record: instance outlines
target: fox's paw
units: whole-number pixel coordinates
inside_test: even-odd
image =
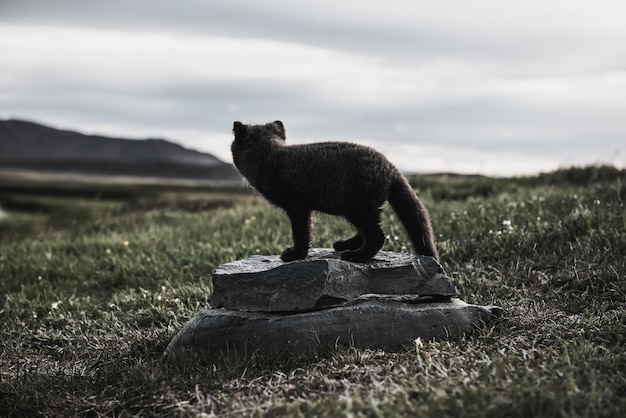
[[[290,247],[285,249],[282,253],[280,257],[283,262],[288,262],[296,260],[301,260],[305,258],[306,258],[308,251],[306,250],[302,251],[298,250],[298,251],[293,248],[294,247]]]
[[[333,247],[335,251],[355,250],[359,248],[363,245],[363,241],[360,236],[356,236],[349,239],[343,240],[339,240],[333,243]]]

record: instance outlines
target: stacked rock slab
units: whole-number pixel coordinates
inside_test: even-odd
[[[340,260],[340,253],[327,249],[313,249],[306,260],[283,263],[278,256],[256,256],[218,266],[213,275],[213,309],[200,311],[187,323],[168,345],[165,354],[168,358],[185,354],[250,353],[258,350],[274,353],[287,353],[306,356],[319,350],[340,346],[345,347],[395,349],[416,339],[443,339],[463,333],[499,315],[500,307],[470,305],[456,298],[457,290],[436,260],[431,257],[417,257],[407,254],[382,251],[367,265]]]

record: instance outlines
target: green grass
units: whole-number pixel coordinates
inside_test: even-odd
[[[0,197],[32,207],[21,215],[40,217],[28,226],[14,222],[16,210],[0,228],[0,416],[132,416],[211,416],[353,416],[582,417],[623,416],[626,411],[626,213],[624,206],[626,172],[604,167],[573,168],[531,178],[505,179],[469,178],[412,178],[432,216],[444,267],[469,303],[502,305],[505,315],[499,321],[453,341],[414,341],[398,352],[353,349],[320,354],[312,359],[274,358],[257,353],[244,357],[163,363],[159,359],[170,339],[197,310],[210,307],[211,273],[217,265],[257,253],[276,254],[291,242],[288,222],[281,212],[248,195],[189,190],[103,199],[97,196],[43,196],[15,191]],[[329,216],[317,216],[314,246],[326,246],[351,232],[347,223]],[[409,243],[395,217],[386,208],[383,223],[389,237],[385,249],[405,251]]]

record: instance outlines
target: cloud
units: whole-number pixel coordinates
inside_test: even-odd
[[[164,136],[227,158],[232,120],[256,122],[283,119],[291,142],[344,139],[368,143],[384,150],[403,170],[419,170],[418,162],[425,154],[431,167],[436,162],[445,171],[483,170],[489,174],[541,169],[574,162],[612,161],[623,165],[624,112],[626,105],[626,26],[621,23],[624,6],[613,2],[554,1],[498,2],[484,0],[437,3],[394,0],[369,6],[340,1],[294,2],[267,0],[261,3],[236,0],[227,2],[143,0],[98,2],[6,0],[0,5],[0,55],[11,58],[0,61],[0,115],[33,118],[46,123],[107,134]]]

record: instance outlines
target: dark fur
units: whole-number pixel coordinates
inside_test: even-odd
[[[281,256],[282,260],[289,261],[306,258],[310,246],[312,210],[345,217],[357,230],[357,234],[350,239],[337,241],[332,245],[336,251],[343,251],[342,259],[357,262],[368,262],[383,246],[385,238],[381,225],[381,207],[387,199],[407,231],[417,254],[438,257],[428,213],[403,176],[382,154],[368,147],[346,142],[326,142],[285,146],[285,130],[281,121],[263,125],[246,125],[236,121],[233,128],[235,139],[231,147],[235,165],[252,186],[273,204],[285,210],[292,223],[293,246],[286,249]]]

